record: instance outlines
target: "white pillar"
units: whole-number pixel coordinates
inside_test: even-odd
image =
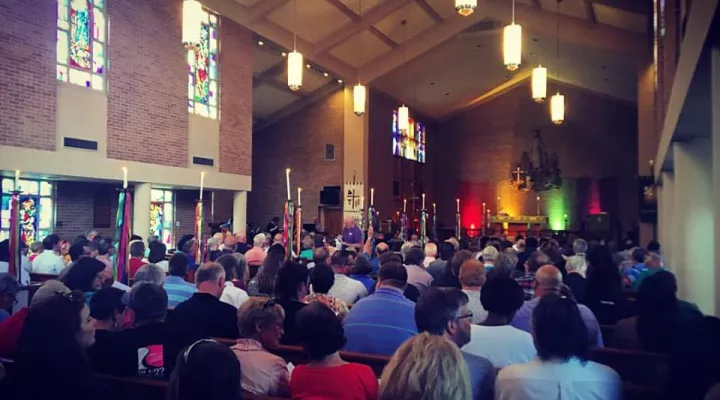
[[[246,234],[247,216],[247,191],[236,191],[233,195],[233,221],[232,225],[234,233],[239,233]],[[252,240],[252,238],[247,238],[248,242]]]
[[[134,190],[132,194],[133,198],[133,210],[132,233],[140,236],[146,241],[149,235],[150,221],[151,186],[149,183],[139,183],[134,185]]]
[[[676,215],[674,211],[674,197],[675,185],[674,174],[671,172],[663,172],[661,176],[662,182],[662,186],[658,186],[658,233],[659,239],[662,249],[663,256],[666,268],[674,271],[676,265],[673,261],[673,247],[676,242],[673,235]]]
[[[673,148],[675,177],[674,211],[676,225],[673,237],[678,246],[674,250],[673,261],[679,288],[678,294],[680,298],[697,304],[704,313],[713,315],[715,310],[714,236],[713,197],[712,152],[711,141],[707,138],[700,138],[684,143],[675,143]]]
[[[714,219],[713,224],[715,231],[719,232],[714,238],[713,248],[717,248],[720,244],[720,40],[716,40],[716,44],[711,50],[711,105],[710,110],[716,110],[711,115],[711,123],[712,159],[716,161],[712,165],[712,176],[713,182],[712,186],[714,201]],[[715,294],[714,303],[716,312],[720,312],[720,273],[716,273],[714,279],[714,284]]]

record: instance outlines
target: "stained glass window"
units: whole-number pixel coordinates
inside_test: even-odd
[[[214,119],[218,119],[218,77],[217,73],[218,57],[218,17],[204,10],[201,25],[201,35],[200,44],[187,51],[188,75],[188,112]]]
[[[406,131],[401,131],[398,126],[398,121],[397,110],[393,111],[392,125],[393,147],[393,154],[404,158],[422,163],[426,162],[426,138],[425,125],[410,118],[409,123],[409,129]]]
[[[158,236],[169,248],[173,241],[174,213],[174,200],[173,191],[169,190],[153,189],[151,191],[150,219],[149,223],[150,225],[149,236]]]
[[[107,22],[105,16],[105,0],[57,0],[57,35],[56,74],[59,81],[68,82],[98,90],[105,90],[106,65],[105,59]]]
[[[20,179],[19,183],[20,219],[20,230],[21,238],[28,246],[34,242],[39,241],[50,234],[54,225],[54,211],[53,182]],[[10,204],[11,196],[15,186],[13,178],[2,178],[2,195],[0,211],[0,241],[4,240],[9,238],[10,218]]]

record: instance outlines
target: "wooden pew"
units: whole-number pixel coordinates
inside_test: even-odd
[[[614,325],[600,325],[601,332],[604,344],[607,345],[611,340],[614,333],[615,327]]]
[[[34,273],[30,273],[31,282],[36,283],[43,283],[48,280],[58,279],[58,275],[56,274]]]

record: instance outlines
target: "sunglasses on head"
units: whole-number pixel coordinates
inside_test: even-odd
[[[200,339],[189,346],[185,351],[183,355],[183,356],[185,363],[187,363],[189,355],[195,346],[201,343],[206,343],[204,342],[211,343],[218,343],[217,341],[210,339]]]

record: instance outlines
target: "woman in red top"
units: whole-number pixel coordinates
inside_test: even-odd
[[[313,302],[299,311],[296,316],[297,333],[305,351],[312,361],[306,365],[299,365],[293,370],[290,382],[291,395],[293,399],[314,400],[326,399],[343,400],[376,400],[378,395],[378,383],[375,375],[371,368],[365,365],[354,363],[347,363],[341,359],[338,352],[345,344],[344,330],[340,321],[328,307],[318,302]]]

